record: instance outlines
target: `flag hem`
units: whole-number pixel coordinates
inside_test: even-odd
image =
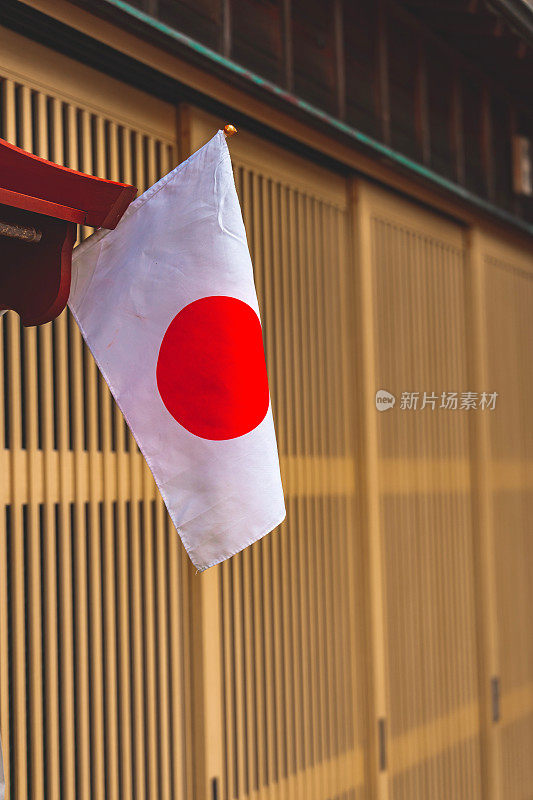
[[[252,537],[241,546],[235,550],[214,560],[208,564],[201,567],[197,565],[191,556],[185,544],[183,534],[180,528],[175,527],[193,564],[200,573],[212,567],[217,565],[241,552],[271,532],[286,519],[286,510],[284,509],[283,515],[279,518],[275,517],[273,522],[268,524],[258,535]]]

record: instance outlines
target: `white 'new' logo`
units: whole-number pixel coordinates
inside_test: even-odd
[[[395,396],[387,391],[382,389],[377,391],[375,399],[376,407],[378,411],[385,411],[393,408],[396,400]]]

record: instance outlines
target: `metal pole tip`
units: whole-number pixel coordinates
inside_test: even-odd
[[[226,137],[230,137],[238,133],[237,128],[232,124],[226,124],[223,130],[226,136]]]

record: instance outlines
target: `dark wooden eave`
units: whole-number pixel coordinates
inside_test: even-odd
[[[492,76],[499,82],[511,84],[513,94],[531,107],[533,103],[533,6],[523,0],[400,0],[401,4],[436,34],[444,39],[488,75]]]
[[[430,149],[413,134],[419,153],[408,153],[381,130],[358,124],[343,114],[345,103],[335,110],[326,111],[317,99],[289,91],[296,70],[291,68],[291,37],[287,36],[285,52],[286,85],[276,84],[232,59],[220,49],[216,51],[188,35],[121,0],[69,0],[97,17],[103,18],[164,50],[181,57],[244,91],[258,96],[274,108],[289,112],[292,117],[379,160],[388,162],[394,170],[400,172],[492,217],[533,235],[533,215],[529,200],[510,196],[505,204],[496,193],[495,164],[510,164],[506,153],[502,159],[494,153],[489,130],[496,127],[488,114],[526,118],[525,135],[529,133],[531,102],[521,102],[503,63],[499,64],[498,80],[488,80],[482,67],[458,52],[445,35],[440,35],[415,14],[415,0],[410,11],[400,0],[379,0],[379,8],[383,11],[372,34],[382,43],[386,55],[387,34],[400,30],[395,41],[402,43],[403,31],[411,31],[407,47],[420,41],[438,64],[442,58],[445,74],[451,74],[456,85],[459,75],[473,76],[473,95],[483,99],[482,122],[475,136],[464,137],[459,123],[453,127],[452,170],[438,172],[432,163]],[[221,95],[213,96],[180,81],[178,77],[159,71],[155,62],[148,65],[116,49],[110,39],[105,43],[69,25],[65,18],[61,21],[18,0],[2,0],[2,24],[59,51],[171,102],[192,102],[224,118],[230,114],[236,123],[321,162],[333,169],[345,172],[345,162],[338,162],[333,151],[314,148],[308,140],[294,139],[279,128],[247,114],[246,110],[227,107]],[[386,58],[373,61],[374,74],[364,86],[374,86],[380,101],[373,113],[377,122],[390,121],[390,104],[380,84],[388,89],[391,69]],[[466,139],[479,157],[469,161],[479,171],[486,170],[475,183],[459,168],[467,157],[464,145]],[[332,64],[342,65],[340,27],[335,24],[334,46],[330,47],[328,69],[336,79]],[[421,91],[412,113],[418,127],[424,135],[424,120],[427,116],[427,99]],[[458,0],[423,0],[424,5],[449,10],[450,4],[461,11],[465,3]],[[503,98],[504,110],[489,108],[491,96]],[[403,76],[408,86],[417,87],[417,78]],[[377,0],[364,0],[373,11]],[[508,137],[510,125],[502,125],[501,130]],[[461,105],[459,94],[454,91],[454,103]],[[340,93],[330,89],[328,101]],[[283,0],[284,7],[296,1]],[[306,9],[304,0],[300,0],[300,9]],[[346,0],[346,10],[355,0]],[[440,131],[447,127],[437,121]],[[522,50],[530,46],[522,40]]]

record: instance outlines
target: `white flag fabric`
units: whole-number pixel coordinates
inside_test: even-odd
[[[74,250],[70,309],[153,474],[173,522],[193,563],[201,571],[231,556],[275,528],[286,517],[266,372],[259,312],[249,251],[225,136],[221,130],[209,142],[133,202],[114,231],[99,231]]]

